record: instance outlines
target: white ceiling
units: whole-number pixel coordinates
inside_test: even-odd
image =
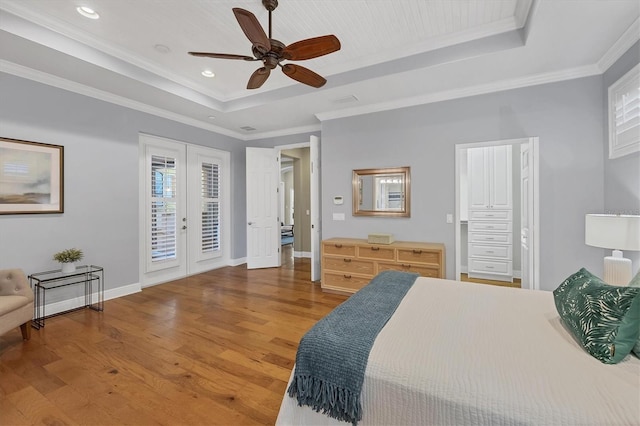
[[[246,90],[246,82],[259,63],[187,56],[188,50],[251,55],[251,46],[231,11],[234,6],[252,11],[268,33],[268,13],[258,0],[0,0],[0,70],[245,140],[318,129],[323,120],[602,73],[640,37],[640,0],[282,0],[273,14],[273,37],[285,43],[332,33],[341,40],[342,49],[330,55],[298,63],[324,76],[329,82],[317,90],[296,82],[276,70],[259,90]],[[86,19],[76,12],[76,6],[89,6],[100,14],[99,20]],[[215,72],[215,78],[205,78],[199,73],[206,68]],[[157,44],[170,48],[166,54],[157,50]],[[243,130],[248,125],[256,130]]]

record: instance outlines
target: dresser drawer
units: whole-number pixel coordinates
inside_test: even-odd
[[[354,292],[360,289],[369,283],[371,279],[354,276],[347,274],[338,274],[325,271],[322,283],[322,288],[327,288],[335,290],[348,291],[352,291]]]
[[[357,257],[362,258],[378,260],[395,260],[395,249],[389,247],[385,247],[377,245],[373,245],[369,246],[357,246]]]
[[[398,264],[394,263],[382,263],[382,262],[378,264],[378,273],[387,270],[392,270],[397,271],[417,273],[424,277],[428,277],[441,278],[440,268],[436,267],[431,267],[413,264],[403,263]]]
[[[374,263],[370,261],[354,259],[345,257],[344,258],[332,257],[325,257],[323,266],[324,270],[368,275],[369,276],[373,276],[375,272]]]
[[[335,243],[323,243],[323,254],[344,256],[355,257],[356,253],[356,246],[351,244]]]
[[[473,210],[469,212],[469,220],[497,220],[512,221],[512,210],[502,210],[504,211],[496,210]]]
[[[498,274],[507,275],[512,275],[512,262],[510,261],[489,260],[481,259],[477,259],[469,258],[469,274],[474,272],[479,273]]]
[[[469,256],[474,257],[484,257],[497,258],[505,260],[512,260],[512,245],[498,245],[480,244],[474,243],[469,245]]]
[[[397,263],[412,263],[435,264],[441,264],[441,256],[440,252],[433,251],[422,249],[403,249],[399,248],[397,251]]]
[[[510,232],[512,229],[512,222],[500,221],[491,222],[487,221],[469,221],[469,231],[473,232],[476,231],[506,232]]]
[[[489,243],[512,244],[512,233],[469,233],[469,243]]]

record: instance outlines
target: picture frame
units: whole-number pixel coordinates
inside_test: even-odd
[[[64,213],[64,146],[0,137],[0,214],[31,214]]]

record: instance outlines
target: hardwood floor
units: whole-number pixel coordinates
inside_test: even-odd
[[[517,278],[513,278],[513,282],[500,281],[496,280],[492,280],[473,278],[469,278],[467,273],[463,273],[461,276],[461,281],[478,283],[482,284],[486,284],[500,286],[517,288],[521,288],[521,279]]]
[[[32,331],[31,341],[23,342],[19,328],[0,336],[0,425],[48,424],[121,425],[209,425],[274,424],[292,367],[299,339],[316,322],[344,300],[345,296],[322,293],[319,285],[309,282],[310,259],[294,260],[285,249],[283,267],[279,269],[247,270],[245,266],[225,268],[145,289],[140,293],[105,302],[104,313],[84,310],[47,319],[45,328]]]

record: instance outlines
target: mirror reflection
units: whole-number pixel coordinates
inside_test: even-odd
[[[401,167],[399,168],[377,169],[362,169],[353,171],[353,216],[397,216],[406,217],[410,216],[410,186],[409,167]]]

